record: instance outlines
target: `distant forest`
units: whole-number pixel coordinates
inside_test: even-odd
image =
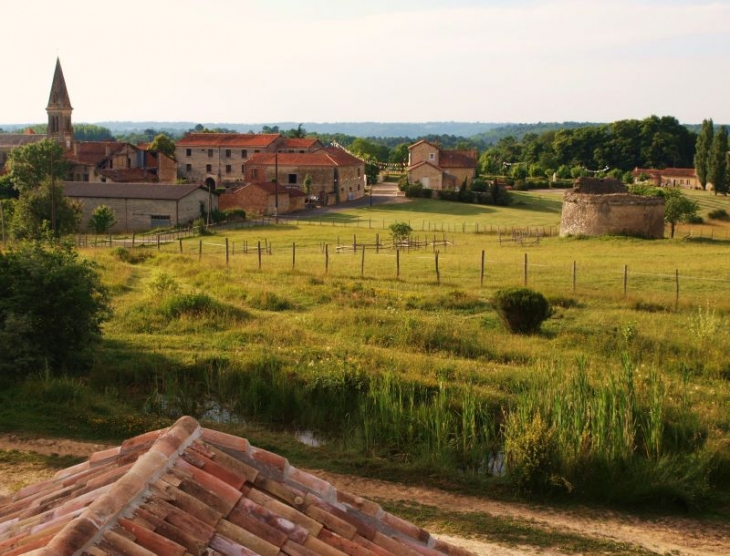
[[[325,144],[338,143],[370,162],[401,164],[407,163],[408,145],[422,139],[439,144],[444,149],[478,150],[481,172],[491,174],[513,173],[518,177],[545,177],[556,173],[569,176],[585,171],[590,173],[611,172],[617,176],[638,167],[692,167],[696,138],[700,125],[682,125],[674,118],[652,116],[642,120],[622,120],[611,123],[563,122],[520,124],[445,122],[413,123],[304,123],[284,122],[273,124],[205,124],[190,122],[102,122],[96,124],[75,124],[73,133],[78,140],[115,140],[136,143],[151,142],[158,134],[165,134],[174,141],[191,131],[202,132],[277,133],[295,137],[317,137]],[[45,133],[45,125],[3,126],[6,132],[31,127],[38,133]]]

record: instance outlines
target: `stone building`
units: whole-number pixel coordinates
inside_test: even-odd
[[[677,168],[655,169],[646,169],[637,167],[632,171],[632,175],[635,181],[640,181],[643,177],[656,187],[680,187],[692,189],[702,189],[694,168]]]
[[[247,216],[267,216],[287,214],[305,208],[305,193],[299,189],[276,184],[271,182],[260,182],[245,185],[235,190],[221,194],[219,200],[219,210],[236,209],[243,209]]]
[[[100,205],[106,205],[113,210],[117,223],[110,229],[112,233],[143,231],[158,227],[166,227],[188,224],[201,216],[201,212],[207,211],[208,205],[213,210],[218,209],[218,196],[198,185],[182,185],[139,183],[102,183],[66,182],[63,186],[64,196],[80,202],[83,208],[81,230],[86,229],[94,209]]]
[[[276,181],[283,186],[296,187],[316,198],[321,205],[328,205],[358,199],[364,196],[365,180],[365,162],[341,149],[329,146],[313,152],[297,153],[262,153],[254,156],[245,165],[245,182],[269,182]],[[310,192],[305,191],[304,181],[308,174],[312,180]]]
[[[630,194],[621,182],[613,179],[578,178],[572,190],[565,192],[562,208],[560,236],[585,236],[618,235],[635,236],[647,238],[664,238],[664,198],[644,196]]]
[[[409,147],[408,179],[409,183],[420,182],[424,188],[438,190],[446,189],[453,190],[460,188],[465,181],[469,187],[476,175],[477,161],[477,152],[473,150],[462,151],[442,149],[436,145],[422,139]]]

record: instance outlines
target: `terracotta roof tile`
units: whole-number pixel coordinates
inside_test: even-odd
[[[17,555],[33,552],[33,556],[92,555],[170,556],[175,555],[254,555],[325,556],[465,555],[470,553],[434,539],[424,530],[382,510],[377,504],[337,490],[332,485],[290,465],[287,460],[273,453],[253,447],[243,439],[201,428],[195,420],[185,417],[169,428],[141,435],[123,443],[120,447],[95,453],[88,461],[56,474],[53,478],[0,499],[0,554]]]
[[[257,147],[266,148],[281,138],[281,134],[250,134],[228,133],[188,133],[186,136],[176,142],[176,147],[198,147],[231,148],[253,148]]]
[[[271,166],[278,165],[283,167],[292,166],[331,167],[361,165],[365,162],[341,149],[332,147],[327,147],[312,152],[302,153],[259,153],[254,155],[247,161],[246,166]]]

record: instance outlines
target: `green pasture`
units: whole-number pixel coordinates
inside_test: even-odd
[[[729,302],[730,262],[722,224],[711,224],[715,237],[649,241],[623,237],[586,239],[543,237],[538,241],[500,242],[500,233],[482,226],[509,228],[545,228],[559,224],[559,197],[549,193],[519,193],[520,204],[508,208],[476,207],[427,200],[341,211],[326,221],[316,218],[264,226],[218,230],[212,235],[134,249],[132,253],[106,248],[83,248],[83,255],[94,260],[113,296],[114,316],[105,326],[103,343],[89,376],[61,380],[35,376],[21,389],[3,393],[0,428],[25,427],[84,436],[122,438],[186,414],[274,445],[280,451],[352,472],[407,477],[415,470],[431,481],[491,494],[509,492],[530,496],[553,495],[618,504],[710,508],[726,502],[730,483],[730,367]],[[526,284],[548,296],[554,311],[539,334],[524,337],[505,332],[490,302],[498,288]],[[415,238],[429,245],[394,250],[386,229],[389,221],[411,221]],[[323,447],[293,450],[290,441],[272,439],[260,426],[290,439],[294,431],[307,430],[326,442]],[[509,474],[496,473],[490,461],[506,451]],[[707,211],[727,199],[698,195]],[[67,415],[60,424],[55,411]]]

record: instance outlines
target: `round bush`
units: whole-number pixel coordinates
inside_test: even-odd
[[[527,288],[510,288],[497,291],[494,300],[494,306],[501,320],[512,333],[530,334],[539,331],[541,325],[551,314],[550,304],[542,294]]]

